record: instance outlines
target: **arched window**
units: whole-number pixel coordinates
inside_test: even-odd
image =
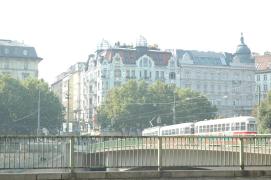
[[[169,75],[169,79],[176,79],[176,75],[175,72],[170,72]]]

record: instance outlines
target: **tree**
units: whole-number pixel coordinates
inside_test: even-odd
[[[1,123],[0,130],[1,134],[6,134],[10,132],[18,133],[19,129],[17,127],[19,124],[15,122],[16,120],[21,118],[23,117],[27,117],[28,114],[24,112],[26,109],[25,102],[27,99],[26,89],[20,84],[20,82],[14,79],[9,76],[0,76],[0,119]]]
[[[0,122],[1,120],[0,132],[3,134],[36,134],[37,130],[38,108],[38,96],[40,90],[40,127],[48,129],[52,133],[56,133],[59,129],[63,118],[62,111],[62,105],[54,94],[49,90],[49,85],[42,80],[34,79],[28,79],[24,81],[19,81],[7,76],[0,76]]]
[[[269,134],[270,133],[271,125],[271,92],[269,92],[267,98],[264,99],[254,110],[254,115],[256,115],[257,119],[257,123],[258,133],[264,134],[267,133]]]
[[[132,80],[121,86],[112,89],[108,94],[104,103],[100,108],[98,112],[98,121],[104,125],[108,125],[111,124],[114,129],[122,131],[124,130],[129,131],[133,128],[138,128],[140,129],[148,127],[151,125],[166,124],[172,124],[175,115],[176,123],[189,122],[193,121],[213,118],[216,114],[217,109],[211,105],[207,98],[199,94],[188,89],[180,89],[173,85],[169,85],[158,81],[151,85],[149,85],[142,81],[137,82]],[[161,122],[156,121],[161,118]]]

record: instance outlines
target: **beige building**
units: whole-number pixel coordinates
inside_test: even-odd
[[[81,86],[82,78],[82,74],[84,70],[85,64],[85,63],[80,62],[76,64],[71,66],[67,71],[57,76],[57,80],[52,85],[52,90],[58,97],[63,105],[65,109],[64,120],[65,118],[65,123],[63,123],[63,132],[80,132],[81,123],[84,116],[85,115],[81,112],[82,94],[82,84]]]
[[[0,39],[0,74],[6,74],[16,79],[21,80],[25,79],[30,76],[33,77],[38,77],[38,65],[42,58],[38,57],[35,48],[16,41],[6,40]]]

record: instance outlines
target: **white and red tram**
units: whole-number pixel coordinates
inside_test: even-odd
[[[254,117],[248,116],[240,116],[238,117],[226,118],[200,121],[195,123],[184,123],[166,126],[159,126],[155,127],[147,128],[142,131],[142,135],[145,136],[168,136],[189,135],[193,134],[198,135],[237,135],[256,134],[257,132],[256,124],[256,120]]]
[[[256,124],[256,120],[254,117],[248,116],[240,116],[238,117],[226,118],[220,119],[208,120],[200,121],[195,123],[195,134],[198,135],[241,135],[256,134],[257,132]]]

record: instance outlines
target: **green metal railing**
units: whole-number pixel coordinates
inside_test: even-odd
[[[239,167],[242,169],[249,166],[271,166],[271,135],[250,135],[248,136],[200,136],[150,137],[114,136],[19,136],[0,136],[0,169],[17,169],[70,168],[72,171],[75,168],[118,168],[141,167],[156,167],[160,170],[165,167],[183,166],[190,167]]]

